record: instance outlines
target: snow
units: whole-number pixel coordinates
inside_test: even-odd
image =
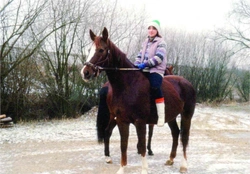
[[[97,143],[96,130],[96,107],[93,110],[77,119],[56,120],[45,122],[37,122],[17,124],[10,128],[0,128],[0,167],[1,165],[0,174],[79,174],[105,174],[116,173],[120,166],[120,136],[116,126],[111,137],[110,150],[113,164],[105,164],[104,150],[103,145]],[[250,173],[250,108],[249,104],[241,105],[236,104],[217,107],[212,107],[201,105],[197,105],[192,122],[189,145],[187,150],[188,160],[188,173],[193,174],[215,174],[219,173],[234,174],[243,174]],[[171,133],[166,123],[164,127],[159,127],[155,126],[152,144],[152,149],[155,155],[153,156],[147,156],[147,160],[149,169],[148,174],[178,174],[182,158],[182,146],[179,142],[177,156],[172,167],[163,165],[168,159],[171,147]],[[125,173],[130,174],[140,173],[142,162],[141,158],[137,153],[136,145],[137,139],[134,126],[131,124],[128,151],[128,164],[125,168]]]

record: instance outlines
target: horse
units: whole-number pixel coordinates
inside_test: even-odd
[[[123,174],[125,166],[127,165],[127,152],[129,132],[129,127],[131,123],[135,125],[138,141],[138,151],[141,156],[142,164],[141,174],[148,174],[148,165],[146,155],[146,124],[157,124],[157,116],[156,107],[149,94],[150,92],[150,85],[145,73],[139,70],[137,71],[130,71],[136,68],[131,61],[125,55],[109,38],[108,31],[105,26],[101,36],[97,36],[90,28],[90,37],[93,43],[86,61],[81,71],[81,73],[83,80],[88,81],[98,76],[100,72],[105,71],[109,81],[110,85],[108,92],[107,101],[108,108],[110,112],[110,117],[108,127],[109,131],[113,125],[115,119],[120,135],[120,142],[121,156],[120,167],[117,172],[117,174]],[[187,158],[186,149],[188,144],[190,131],[191,121],[195,110],[196,96],[196,92],[190,82],[186,79],[180,76],[172,75],[163,77],[163,82],[161,87],[164,95],[165,103],[165,123],[168,123],[171,130],[172,138],[172,146],[169,159],[166,161],[166,165],[172,165],[176,156],[179,136],[180,134],[183,147],[183,157],[180,168],[181,173],[187,172]],[[179,114],[181,115],[181,124],[179,129],[176,119]]]
[[[100,90],[99,95],[100,96],[99,101],[97,116],[96,124],[97,126],[97,135],[99,144],[104,142],[104,151],[105,159],[106,163],[112,163],[112,160],[110,156],[109,144],[111,135],[113,130],[116,125],[116,122],[113,123],[112,126],[108,127],[108,123],[110,122],[109,118],[110,118],[109,110],[106,102],[108,93],[108,88],[110,84],[109,82],[106,82],[102,87]],[[151,144],[153,133],[154,124],[148,124],[148,139],[147,146],[148,154],[149,156],[153,156],[154,154],[151,148]],[[167,67],[164,75],[173,75],[173,67],[172,65],[168,67]]]

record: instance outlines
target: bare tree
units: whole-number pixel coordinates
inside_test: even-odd
[[[212,39],[213,38],[211,34],[205,32],[197,33],[190,33],[183,31],[169,30],[166,35],[168,36],[166,39],[168,45],[167,50],[168,63],[174,65],[175,74],[183,76],[189,80],[193,85],[197,91],[198,101],[221,101],[228,97],[231,92],[232,85],[234,81],[232,74],[229,68],[230,62],[232,55],[229,48],[216,40]]]
[[[1,49],[0,47],[1,75],[1,112],[7,112],[11,110],[20,110],[13,115],[14,120],[17,121],[25,112],[23,111],[28,111],[25,107],[21,108],[29,99],[28,95],[37,88],[30,86],[36,79],[25,78],[24,74],[27,75],[34,74],[33,69],[23,65],[33,64],[35,62],[31,59],[36,57],[34,56],[41,47],[46,39],[53,33],[67,24],[76,22],[74,17],[66,22],[68,23],[63,23],[52,28],[50,28],[51,22],[49,21],[41,23],[40,21],[46,12],[48,5],[48,0],[38,1],[31,1],[27,0],[13,1],[9,0],[3,7],[0,12],[1,22],[0,28],[2,36],[0,43]],[[13,88],[12,82],[16,81],[23,82],[15,84],[16,88]],[[57,15],[56,20],[61,20]],[[10,106],[15,107],[15,109],[11,109]],[[13,97],[16,100],[13,104]],[[20,92],[21,89],[26,92]],[[19,67],[27,67],[24,69]],[[26,73],[23,73],[25,69]],[[18,80],[22,78],[22,81]]]
[[[38,42],[30,39],[28,36],[29,30],[46,6],[46,2],[34,3],[33,6],[24,6],[20,0],[18,4],[16,4],[15,5],[16,1],[8,1],[3,7],[0,12],[1,24],[0,28],[2,36],[0,43],[1,47],[0,50],[1,72],[1,111],[5,112],[8,110],[18,110],[17,107],[21,106],[24,101],[25,97],[22,97],[30,90],[27,90],[28,84],[24,85],[26,80],[25,75],[21,81],[22,75],[21,67],[25,67],[21,65],[21,64],[26,61],[29,57],[35,53],[39,45],[42,41]],[[9,109],[13,104],[15,108]],[[12,82],[18,82],[14,86]],[[16,103],[12,100],[16,99]]]
[[[239,0],[238,2],[234,4],[233,9],[229,14],[229,19],[227,28],[215,31],[217,34],[217,36],[220,41],[229,43],[234,44],[234,52],[236,53],[242,50],[246,50],[250,49],[250,6],[249,1],[243,0]],[[249,55],[249,51],[245,51],[245,53]]]
[[[237,83],[236,87],[240,96],[242,96],[243,100],[248,101],[250,93],[249,94],[250,89],[249,76],[250,59],[249,61],[250,51],[250,5],[249,1],[245,0],[239,0],[238,2],[233,5],[233,9],[229,14],[229,24],[227,29],[221,29],[217,31],[216,30],[217,38],[217,39],[228,44],[228,45],[232,45],[232,50],[235,55],[234,54],[235,59],[234,64],[238,64],[239,68],[236,74],[237,79]],[[243,68],[242,71],[240,68]]]

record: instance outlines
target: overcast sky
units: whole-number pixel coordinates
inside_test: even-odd
[[[197,31],[209,29],[213,29],[218,26],[223,26],[223,24],[226,20],[226,17],[229,11],[232,7],[232,3],[238,0],[139,0],[141,1],[133,0],[125,0],[131,7],[136,6],[141,6],[145,5],[146,9],[150,14],[150,18],[154,19],[158,19],[161,23],[162,26],[180,28],[191,31]]]
[[[180,28],[186,30],[197,31],[209,29],[213,29],[217,26],[223,26],[223,24],[226,20],[226,16],[232,7],[232,3],[239,0],[118,0],[118,3],[124,6],[137,9],[142,8],[145,6],[149,14],[151,19],[158,19],[161,23],[162,26],[174,28]],[[7,0],[0,0],[0,6],[5,2],[6,4]]]

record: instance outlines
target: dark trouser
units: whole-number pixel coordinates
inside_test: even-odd
[[[157,125],[159,126],[163,126],[165,122],[165,104],[162,91],[161,89],[161,85],[162,85],[163,78],[160,74],[156,73],[149,73],[148,76],[148,78],[150,82],[151,89],[151,93],[152,97],[156,100],[155,101],[157,112],[158,118]]]
[[[149,80],[151,88],[151,95],[152,95],[154,99],[158,99],[163,97],[163,94],[161,88],[163,78],[160,74],[156,73],[150,73],[148,74],[147,75],[147,76]]]

